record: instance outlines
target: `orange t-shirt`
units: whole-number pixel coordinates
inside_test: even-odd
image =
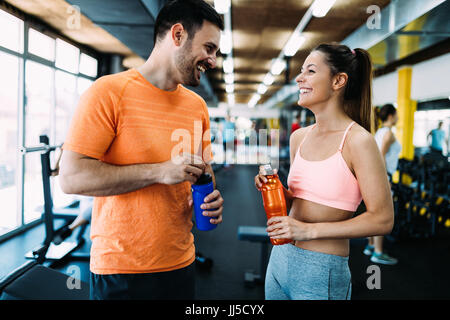
[[[200,154],[207,163],[212,160],[209,129],[209,117],[206,104],[200,96],[180,85],[173,91],[164,91],[152,85],[135,68],[120,73],[101,77],[83,94],[73,117],[63,148],[115,165],[126,165],[148,163],[158,163],[170,160],[172,151],[180,150],[183,145],[185,152]],[[195,260],[194,238],[191,232],[192,226],[192,212],[189,208],[187,199],[190,192],[190,182],[185,182],[174,185],[154,184],[136,191],[113,196],[95,197],[91,222],[91,251],[90,270],[96,274],[141,273],[169,271],[185,267]]]

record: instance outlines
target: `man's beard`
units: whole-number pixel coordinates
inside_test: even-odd
[[[175,58],[175,64],[182,76],[182,84],[189,86],[199,86],[200,82],[196,75],[198,71],[194,59],[191,54],[192,43],[189,39],[181,50],[177,54]]]

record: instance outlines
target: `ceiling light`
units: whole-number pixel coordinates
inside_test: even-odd
[[[299,33],[294,31],[290,38],[283,49],[284,55],[290,57],[295,55],[295,54],[305,41],[306,39],[304,36]]]
[[[336,0],[315,0],[315,1],[312,5],[312,15],[316,17],[324,17],[328,12],[334,4]]]
[[[267,73],[263,81],[263,82],[266,86],[270,86],[274,81],[274,78],[272,74],[271,73]]]
[[[223,62],[223,69],[225,73],[232,73],[234,70],[233,62],[233,58],[231,57],[227,57]]]
[[[234,84],[227,84],[226,87],[226,92],[229,93],[233,93],[234,91]]]
[[[214,6],[217,12],[221,14],[225,14],[229,11],[231,4],[231,0],[214,0]]]
[[[232,73],[228,73],[230,74],[226,74],[224,75],[225,83],[229,84],[233,84],[234,80],[234,74]]]
[[[267,91],[268,88],[267,87],[265,84],[260,84],[258,87],[258,88],[257,92],[262,95],[263,94]]]
[[[274,75],[278,75],[284,70],[286,66],[286,62],[283,59],[277,58],[273,63],[271,67],[271,73]]]
[[[259,94],[254,94],[248,103],[248,106],[251,108],[255,107],[255,106],[261,97]]]
[[[225,31],[221,31],[220,48],[221,53],[224,54],[230,54],[232,50],[232,35],[230,30],[223,30]]]

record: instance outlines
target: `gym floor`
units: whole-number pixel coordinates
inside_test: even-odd
[[[201,232],[193,228],[197,252],[213,260],[213,267],[209,270],[197,269],[197,300],[257,300],[264,299],[264,288],[263,284],[244,285],[244,272],[252,270],[259,274],[260,244],[238,240],[237,233],[238,226],[242,225],[265,226],[266,219],[259,192],[253,187],[253,177],[258,170],[256,166],[236,165],[220,170],[216,176],[219,190],[225,200],[224,211],[224,222],[213,231]],[[399,263],[393,267],[380,265],[381,289],[369,290],[366,283],[371,274],[366,269],[373,264],[362,252],[366,243],[366,239],[352,239],[349,262],[352,275],[352,300],[435,299],[450,299],[450,278],[448,268],[450,264],[450,239],[423,239],[405,240],[395,243],[386,241],[385,248],[389,254],[399,259]],[[40,225],[0,245],[0,279],[27,260],[24,257],[25,253],[43,241],[44,226]],[[77,265],[81,271],[81,280],[89,283],[89,262],[77,261],[69,261],[56,268],[64,273],[72,265]],[[90,241],[79,250],[88,252]]]

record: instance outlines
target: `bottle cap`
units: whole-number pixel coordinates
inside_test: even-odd
[[[211,182],[212,182],[212,176],[208,173],[203,173],[198,179],[195,184],[198,185],[202,185],[207,184]]]
[[[263,166],[265,173],[265,175],[272,175],[274,174],[274,170],[272,168],[270,164],[267,164]]]

